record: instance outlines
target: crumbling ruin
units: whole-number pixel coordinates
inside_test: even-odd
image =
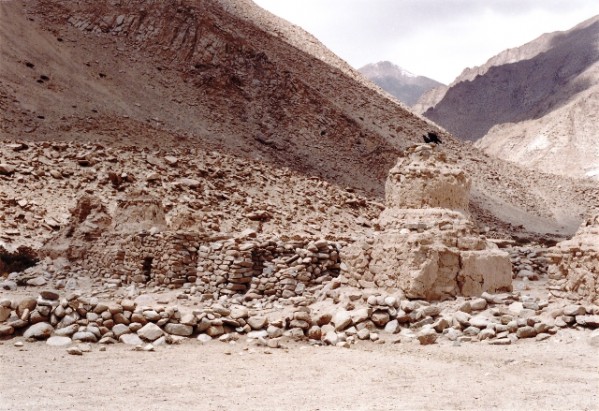
[[[71,222],[44,246],[44,254],[54,257],[64,256],[80,266],[93,277],[105,279],[114,284],[138,284],[178,288],[187,283],[195,285],[200,292],[215,296],[242,294],[250,299],[265,296],[289,298],[301,295],[307,287],[330,280],[340,274],[339,245],[325,240],[298,237],[283,239],[270,235],[259,236],[252,230],[236,235],[230,234],[210,235],[198,230],[191,213],[182,214],[168,227],[160,200],[148,195],[134,195],[119,200],[113,218],[99,199],[88,196],[82,197],[72,212]]]
[[[366,288],[373,287],[403,290],[407,297],[434,300],[451,298],[457,295],[477,296],[484,292],[511,291],[512,270],[509,255],[476,233],[472,224],[467,217],[470,182],[463,170],[447,161],[445,155],[428,145],[419,145],[409,149],[405,157],[400,158],[396,166],[390,171],[386,184],[386,208],[379,217],[380,232],[371,237],[364,238],[343,250],[342,259],[346,266],[350,284]]]
[[[555,246],[548,256],[553,260],[549,270],[549,289],[553,295],[577,300],[581,299],[589,301],[595,304],[599,304],[599,212],[582,224],[574,237]]]

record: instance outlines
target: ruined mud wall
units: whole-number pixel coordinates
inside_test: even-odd
[[[549,270],[549,289],[552,294],[559,297],[565,297],[576,300],[583,299],[599,305],[599,212],[595,216],[584,222],[573,238],[558,244],[548,256],[552,261]]]

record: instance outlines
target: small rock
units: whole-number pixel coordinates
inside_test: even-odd
[[[487,300],[483,298],[477,298],[471,301],[470,302],[471,309],[476,311],[480,311],[484,310],[487,306]]]
[[[12,175],[15,171],[15,166],[10,165],[6,163],[0,163],[0,175]]]
[[[12,326],[5,324],[0,324],[0,337],[3,337],[12,335],[14,333],[14,329]]]
[[[399,332],[400,328],[400,326],[398,320],[394,320],[390,321],[385,325],[384,330],[386,333],[393,334]]]
[[[237,307],[232,309],[230,313],[230,317],[233,319],[239,319],[244,318],[242,319],[248,318],[248,309],[244,307]]]
[[[54,330],[53,326],[45,322],[41,322],[31,326],[27,329],[23,335],[24,339],[25,338],[46,339],[51,336],[51,335]]]
[[[575,317],[576,323],[581,326],[594,329],[599,327],[599,315],[579,315]]]
[[[377,311],[372,314],[371,319],[374,324],[378,327],[381,328],[383,327],[389,322],[390,318],[389,313],[386,311]]]
[[[221,325],[211,325],[204,331],[208,336],[213,337],[217,337],[225,333],[224,327]]]
[[[453,328],[450,328],[445,331],[445,336],[451,341],[456,341],[462,334],[461,332]]]
[[[348,311],[342,310],[338,310],[335,314],[332,320],[333,325],[334,324],[336,332],[337,331],[342,331],[352,324],[352,321],[351,316]],[[333,345],[335,344],[330,344]]]
[[[314,325],[308,330],[307,335],[309,339],[320,341],[322,337],[322,332],[320,327],[316,325]]]
[[[47,345],[55,347],[65,347],[69,346],[72,342],[71,338],[63,336],[51,336],[46,342]]]
[[[92,350],[92,348],[90,344],[86,343],[81,343],[83,344],[78,344],[77,346],[81,351],[85,353],[86,352],[91,352]]]
[[[206,334],[201,334],[197,336],[197,340],[202,343],[206,343],[212,341],[212,337]]]
[[[66,349],[66,352],[71,355],[76,355],[80,356],[84,354],[83,353],[81,349],[77,347],[70,347]]]
[[[189,325],[179,324],[167,323],[164,327],[164,331],[170,334],[187,337],[187,336],[191,336],[193,333],[193,327]]]
[[[74,333],[72,337],[72,340],[77,341],[77,340],[83,342],[96,342],[97,338],[95,334],[89,331],[79,331],[75,333]]]
[[[324,342],[327,344],[335,346],[339,340],[337,333],[334,331],[331,331],[327,332],[323,339],[323,343]]]
[[[487,328],[482,330],[481,330],[479,334],[478,335],[479,340],[484,340],[494,338],[496,335],[495,331],[492,329]]]
[[[269,338],[277,338],[282,336],[284,332],[283,328],[277,327],[273,325],[269,325],[267,329],[267,333]]]
[[[43,276],[40,276],[27,280],[26,284],[30,286],[42,286],[46,284],[48,282],[47,281]]]
[[[425,345],[434,344],[438,337],[438,335],[433,328],[425,328],[418,333],[417,338],[421,345]]]
[[[332,314],[328,312],[324,313],[321,313],[317,316],[315,321],[314,321],[317,325],[321,327],[330,323],[332,319]]]
[[[537,333],[533,327],[529,326],[519,327],[516,333],[517,337],[521,339],[524,338],[531,338],[536,337]]]
[[[371,314],[371,309],[367,308],[359,308],[361,309],[357,309],[350,312],[351,319],[354,325],[362,322],[368,320]]]
[[[247,322],[253,330],[260,330],[266,327],[266,326],[268,322],[266,317],[260,316],[254,316],[248,318]]]
[[[153,323],[149,322],[137,331],[137,335],[143,339],[147,341],[154,341],[163,335],[164,331],[160,327]]]
[[[137,334],[133,334],[131,333],[129,334],[124,334],[119,337],[119,341],[124,344],[136,346],[137,345],[141,345],[144,343]]]
[[[267,342],[267,346],[270,348],[280,348],[280,338],[276,338],[274,339],[268,339]]]
[[[366,340],[370,338],[370,330],[367,328],[362,328],[364,329],[359,330],[356,335],[358,339],[362,340]]]
[[[131,332],[130,328],[127,326],[123,324],[116,324],[112,329],[113,334],[114,332],[115,337],[119,338],[121,335],[126,334]]]
[[[51,290],[44,290],[40,292],[41,297],[46,300],[54,301],[59,299],[59,295],[57,291]]]
[[[584,315],[586,314],[586,310],[583,306],[574,304],[570,305],[567,305],[563,310],[563,315],[568,316],[576,317],[577,316]]]
[[[184,186],[186,186],[193,189],[193,188],[197,188],[201,186],[201,182],[197,180],[189,178],[184,178],[180,180],[179,179],[179,183]]]
[[[250,339],[264,339],[268,337],[268,334],[266,330],[257,330],[247,333],[247,338]]]

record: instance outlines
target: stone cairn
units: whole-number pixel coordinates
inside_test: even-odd
[[[481,236],[475,233],[473,225],[467,218],[469,200],[470,182],[463,170],[447,161],[445,155],[429,145],[418,145],[409,149],[390,172],[386,184],[386,208],[379,217],[380,232],[371,237],[361,239],[352,245],[343,249],[342,256],[351,285],[367,288],[374,287],[403,290],[407,297],[434,300],[453,298],[458,295],[469,296],[479,296],[484,292],[511,291],[512,272],[509,255]]]
[[[599,304],[599,212],[583,223],[573,238],[556,245],[548,256],[552,260],[549,269],[549,290],[553,295],[577,300],[586,300],[595,304]]]

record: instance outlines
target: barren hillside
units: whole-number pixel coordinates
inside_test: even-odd
[[[179,1],[176,6],[140,0],[113,3],[56,1],[1,2],[0,83],[1,137],[11,142],[47,141],[22,152],[4,144],[0,160],[15,170],[0,177],[6,216],[0,222],[4,231],[23,226],[12,213],[21,198],[32,200],[41,207],[38,216],[51,215],[61,224],[85,183],[78,169],[62,172],[74,166],[66,160],[84,157],[100,143],[98,150],[116,150],[110,161],[99,161],[89,170],[100,181],[106,181],[114,160],[119,166],[115,171],[129,175],[132,182],[120,189],[126,191],[143,188],[149,171],[143,163],[143,155],[178,156],[181,166],[214,152],[218,162],[233,158],[266,167],[266,177],[278,182],[279,169],[287,169],[299,178],[357,191],[370,202],[381,202],[384,178],[400,150],[420,140],[423,133],[436,127],[394,102],[304,31],[268,14],[249,1]],[[471,210],[479,224],[504,235],[516,232],[573,233],[597,194],[597,187],[577,185],[568,180],[549,180],[493,159],[443,133],[444,148],[452,160],[463,164],[475,180]],[[197,178],[205,185],[216,185],[212,171],[196,173],[195,168],[180,166],[179,172],[165,176],[168,181],[181,177]],[[307,183],[278,186],[287,193],[281,202],[302,202],[311,196]],[[323,209],[309,207],[307,213],[319,221]],[[143,151],[142,157],[119,155],[124,145],[133,153]],[[28,224],[43,231],[43,218],[33,218]],[[223,212],[233,219],[243,214],[225,206]],[[49,173],[54,167],[62,174],[57,182]],[[107,202],[113,201],[118,191],[105,193]],[[165,198],[165,203],[180,201],[178,196]],[[211,163],[197,165],[209,170]]]
[[[594,17],[568,31],[546,34],[521,47],[507,50],[492,58],[483,66],[465,70],[448,89],[438,89],[422,98],[418,107],[427,116],[461,139],[478,141],[477,145],[490,154],[546,172],[579,177],[593,177],[599,175],[599,143],[595,137],[598,131],[596,117],[598,102],[597,80],[599,76],[599,17]]]

